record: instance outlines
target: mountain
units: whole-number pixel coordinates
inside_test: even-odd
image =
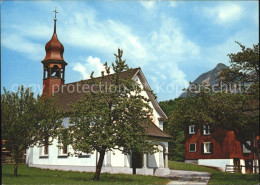
[[[228,66],[226,66],[226,65],[222,63],[218,63],[216,67],[213,69],[207,72],[202,74],[197,78],[196,79],[196,80],[191,83],[194,84],[210,84],[211,86],[215,84],[216,83],[216,79],[220,72],[224,69],[228,68]],[[181,94],[180,97],[184,97],[186,96],[186,92],[185,92]]]

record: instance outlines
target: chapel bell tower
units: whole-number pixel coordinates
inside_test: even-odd
[[[58,39],[56,32],[56,21],[57,21],[56,17],[56,13],[58,13],[55,8],[54,14],[55,12],[54,25],[54,32],[52,37],[50,41],[45,45],[46,55],[44,59],[42,60],[43,68],[43,95],[51,96],[52,92],[56,91],[59,87],[59,86],[64,84],[65,74],[65,66],[68,64],[64,61],[63,56],[64,48],[60,41]]]

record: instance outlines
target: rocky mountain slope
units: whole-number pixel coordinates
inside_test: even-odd
[[[218,63],[216,67],[213,69],[207,72],[202,74],[197,78],[196,79],[196,80],[191,83],[196,84],[210,84],[211,86],[215,84],[216,83],[216,79],[220,72],[224,69],[228,68],[228,66],[226,66],[226,65],[222,63]],[[180,97],[184,97],[186,96],[186,92],[185,92],[181,94]]]

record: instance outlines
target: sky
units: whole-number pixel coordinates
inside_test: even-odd
[[[194,81],[199,75],[212,69],[219,63],[230,64],[227,54],[239,52],[240,48],[234,41],[240,42],[247,47],[251,47],[259,42],[258,1],[136,1],[132,0],[124,1],[28,1],[3,1],[1,3],[1,92],[5,88],[11,91],[17,89],[17,86],[22,84],[27,87],[31,87],[36,94],[42,91],[43,67],[41,62],[45,56],[45,44],[51,39],[53,32],[54,15],[53,10],[57,8],[57,34],[60,41],[65,47],[64,58],[68,65],[66,66],[65,83],[73,82],[89,78],[90,73],[94,71],[94,76],[99,76],[105,62],[109,64],[115,60],[114,55],[120,47],[124,52],[123,57],[131,68],[141,67],[148,82],[160,101],[177,98],[182,92],[182,88],[187,88],[190,81]]]

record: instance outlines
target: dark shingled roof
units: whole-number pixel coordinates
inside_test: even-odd
[[[89,88],[92,88],[87,84],[89,83],[93,80],[91,79],[86,79],[88,80],[84,80],[67,84],[61,85],[58,92],[55,93],[55,97],[56,97],[58,102],[64,110],[68,110],[68,104],[77,102],[85,93],[89,92]],[[122,72],[120,75],[121,78],[125,78],[132,77],[137,73],[140,68],[137,68]],[[111,75],[106,75],[104,80],[105,82],[109,82],[110,77],[115,74],[109,74]],[[96,77],[98,78],[94,78],[94,79],[98,79],[102,77]],[[98,89],[94,88],[92,89],[96,90]],[[78,92],[77,90],[78,88]]]
[[[89,92],[89,86],[85,84],[89,84],[92,80],[93,79],[87,79],[89,80],[84,80],[67,84],[60,86],[59,91],[54,94],[57,99],[58,105],[59,103],[64,110],[68,110],[68,104],[73,103],[75,103],[80,100],[80,99],[85,93]],[[150,126],[146,129],[147,131],[147,135],[151,137],[162,138],[171,138],[171,136],[165,133],[153,123],[149,125]],[[140,69],[141,68],[137,68],[122,72],[120,75],[121,78],[126,78],[130,77],[133,78],[137,73]],[[105,82],[109,82],[110,77],[115,74],[109,74],[111,75],[106,75],[104,80]],[[97,79],[101,77],[98,77],[94,79]],[[75,90],[79,88],[79,91]],[[85,88],[84,89],[84,84],[85,86]]]
[[[151,137],[164,138],[171,138],[171,136],[162,131],[162,130],[153,123],[152,122],[146,130],[147,134],[147,135]]]

